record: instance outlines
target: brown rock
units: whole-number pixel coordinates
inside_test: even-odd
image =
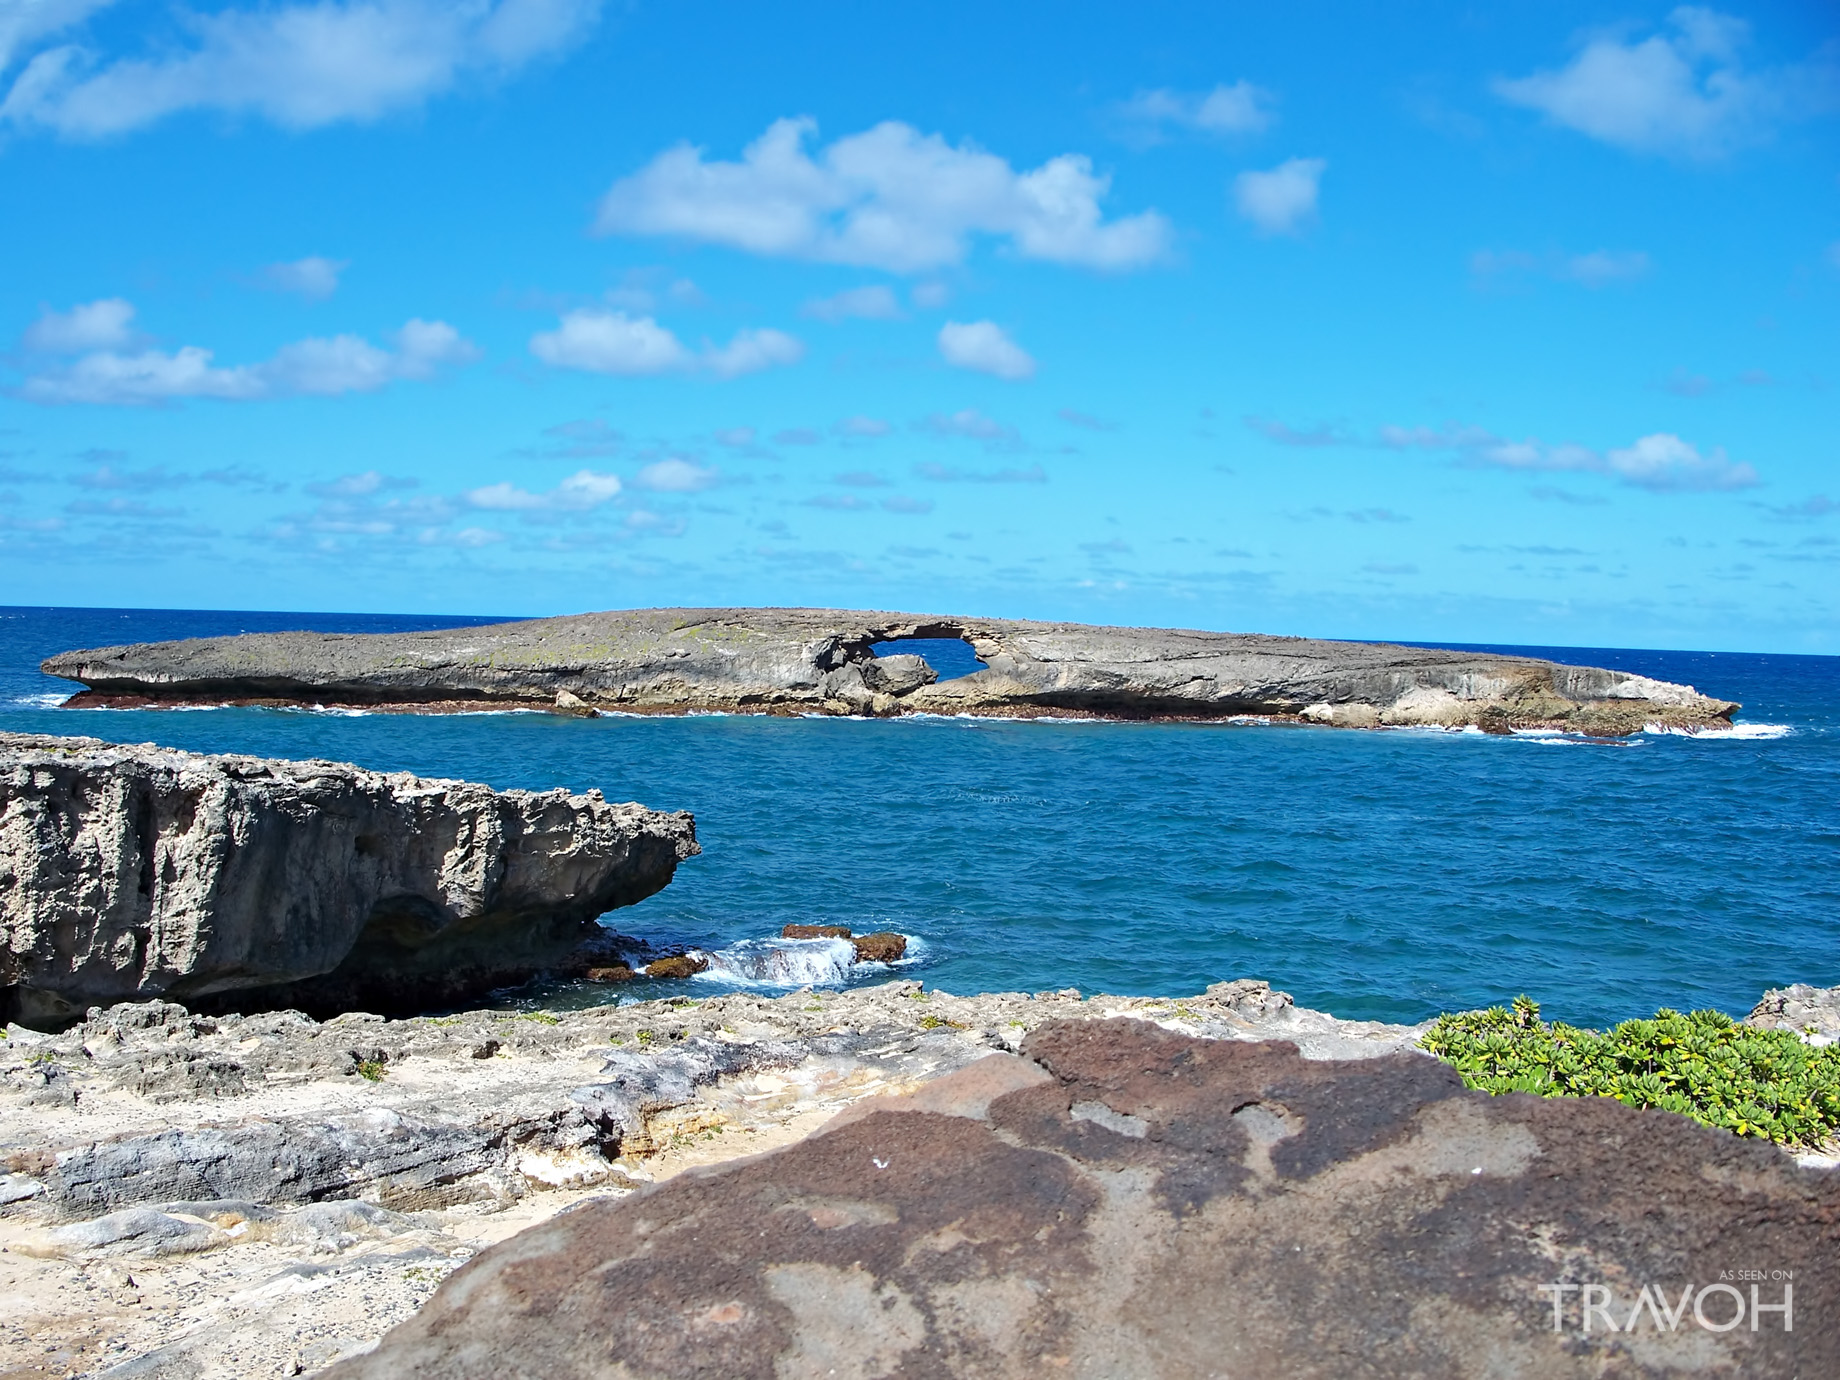
[[[852,931],[847,926],[788,924],[782,928],[781,937],[791,939],[852,938]]]
[[[645,974],[652,979],[673,979],[686,978],[703,971],[709,966],[707,959],[698,955],[686,954],[656,960],[645,967]]]
[[[602,982],[622,982],[634,980],[637,976],[633,968],[623,963],[618,965],[588,968],[583,976],[589,981]]]
[[[1027,1060],[987,1060],[928,1087],[905,1111],[876,1110],[787,1149],[565,1214],[475,1257],[373,1352],[327,1371],[334,1380],[722,1376],[1210,1377],[1812,1375],[1840,1375],[1840,1179],[1796,1164],[1773,1147],[1610,1101],[1497,1097],[1465,1090],[1453,1069],[1414,1053],[1357,1062],[1305,1062],[1291,1045],[1201,1041],[1121,1019],[1046,1024],[1024,1043]],[[1792,1300],[1793,1318],[1751,1308]],[[1658,1323],[1643,1290],[1675,1317]]]
[[[857,962],[875,962],[892,963],[904,957],[907,941],[904,935],[893,932],[879,932],[854,938]]]

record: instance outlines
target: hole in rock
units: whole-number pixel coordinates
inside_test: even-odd
[[[904,638],[870,644],[874,656],[919,655],[932,667],[941,682],[970,675],[987,668],[987,664],[979,659],[971,643],[961,638]]]

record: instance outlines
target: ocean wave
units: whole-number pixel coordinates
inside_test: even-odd
[[[1705,741],[1767,741],[1791,736],[1795,730],[1789,725],[1754,723],[1733,724],[1725,728],[1692,728],[1651,723],[1644,726],[1643,732],[1648,735],[1681,737]]]
[[[43,709],[60,707],[73,691],[57,691],[15,697],[8,702],[10,707],[22,709]]]
[[[908,941],[906,955],[894,964],[858,963],[853,942],[841,938],[791,939],[776,937],[742,940],[719,949],[697,951],[710,965],[696,976],[698,980],[745,988],[841,987],[870,973],[917,964],[926,946],[916,936],[904,936]]]

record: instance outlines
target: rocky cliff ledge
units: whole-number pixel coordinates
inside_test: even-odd
[[[1190,631],[806,609],[665,609],[598,613],[460,629],[394,634],[265,633],[74,651],[45,660],[43,670],[88,686],[69,702],[75,706],[227,702],[317,703],[432,710],[527,706],[650,712],[718,711],[895,715],[910,713],[1186,718],[1256,715],[1345,726],[1426,725],[1561,729],[1605,736],[1635,732],[1650,722],[1679,727],[1724,727],[1737,705],[1641,676],[1525,658],[1388,645]],[[913,638],[963,640],[987,667],[944,682],[921,656],[876,656],[874,644]]]
[[[207,755],[79,738],[0,734],[0,998],[20,1022],[57,1026],[90,1004],[166,995],[197,1007],[290,1006],[321,1013],[350,1009],[396,1012],[469,998],[548,966],[596,932],[595,916],[651,895],[670,882],[678,862],[698,851],[692,819],[560,790],[497,792],[481,784],[366,771],[350,764]]]

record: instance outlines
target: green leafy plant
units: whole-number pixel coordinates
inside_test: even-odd
[[[534,1022],[550,1025],[556,1025],[560,1023],[558,1017],[549,1012],[541,1010],[534,1010],[529,1012],[520,1013],[514,1018],[518,1020]]]
[[[367,1059],[359,1062],[355,1070],[357,1074],[368,1081],[379,1082],[385,1077],[386,1067],[381,1061]]]
[[[919,1024],[922,1029],[931,1030],[938,1028],[948,1028],[958,1030],[963,1030],[969,1028],[963,1024],[933,1013],[928,1013],[920,1019]]]
[[[1675,1112],[1706,1125],[1796,1148],[1817,1149],[1840,1140],[1840,1044],[1814,1048],[1790,1031],[1750,1029],[1722,1012],[1659,1010],[1652,1019],[1626,1021],[1605,1032],[1540,1020],[1539,1005],[1523,994],[1509,1007],[1442,1015],[1421,1040],[1422,1047],[1455,1066],[1469,1087],[1493,1093],[1524,1092],[1542,1096],[1609,1096],[1630,1106]]]

